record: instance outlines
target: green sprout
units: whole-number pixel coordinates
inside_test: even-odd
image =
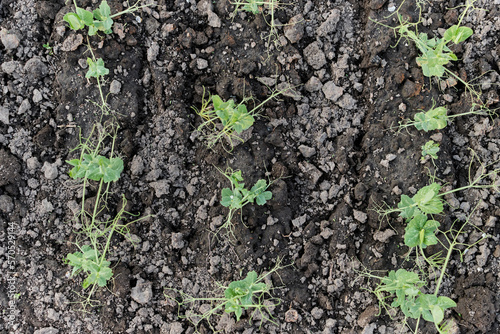
[[[100,287],[104,287],[107,285],[107,281],[113,276],[113,272],[109,266],[111,263],[105,260],[101,261],[101,255],[98,250],[94,249],[89,245],[84,245],[79,252],[75,252],[67,255],[66,259],[68,264],[74,268],[71,274],[72,277],[77,275],[82,271],[89,274],[83,282],[82,287],[85,289],[92,285],[96,284]]]
[[[439,143],[435,143],[433,140],[429,140],[421,147],[422,151],[422,153],[421,151],[422,156],[421,160],[424,161],[427,155],[433,160],[437,160],[438,158],[437,153],[438,153],[440,149],[439,147]]]
[[[414,126],[418,130],[422,130],[426,132],[434,130],[440,130],[446,127],[449,121],[450,121],[454,118],[469,115],[487,115],[488,113],[484,110],[482,108],[476,109],[477,105],[473,105],[469,111],[457,114],[448,115],[448,110],[444,107],[435,107],[435,102],[432,107],[427,111],[423,111],[418,113],[414,115],[414,120],[404,120],[399,123],[399,128],[398,132],[408,127]],[[492,112],[488,110],[490,113]]]
[[[205,321],[211,330],[215,332],[215,328],[210,319],[214,316],[220,316],[224,313],[233,314],[236,316],[236,320],[239,322],[245,311],[248,311],[250,324],[255,316],[259,314],[260,326],[266,321],[270,322],[277,325],[272,319],[271,310],[279,305],[281,301],[277,298],[273,297],[271,293],[273,289],[269,279],[272,274],[288,266],[281,266],[282,259],[278,258],[274,267],[269,271],[259,275],[254,271],[248,272],[245,278],[241,280],[233,281],[228,285],[217,284],[218,288],[213,297],[195,297],[176,289],[167,288],[165,292],[165,297],[178,305],[178,317],[188,319],[195,327],[197,333],[201,323]],[[210,302],[210,308],[200,314],[196,313],[193,309],[197,308],[202,304],[206,305]],[[184,308],[187,308],[184,315],[181,313]]]
[[[258,180],[252,187],[250,190],[246,189],[244,181],[240,170],[234,171],[230,167],[225,171],[219,170],[231,183],[231,188],[224,188],[221,192],[221,205],[230,209],[225,222],[221,227],[227,229],[231,234],[234,227],[232,221],[235,212],[241,209],[246,205],[254,202],[258,205],[262,206],[269,200],[272,198],[272,193],[267,190],[272,183],[269,183],[263,179]]]
[[[466,250],[489,237],[483,233],[481,238],[472,244],[465,244],[458,241],[463,238],[464,228],[469,225],[479,231],[477,227],[469,223],[471,215],[475,212],[475,208],[465,222],[457,231],[454,227],[456,220],[448,231],[438,231],[439,222],[432,220],[428,220],[426,215],[418,214],[412,218],[405,230],[404,242],[408,247],[417,249],[417,265],[419,253],[430,266],[430,270],[435,273],[434,268],[438,269],[438,276],[433,293],[429,294],[422,292],[423,289],[428,290],[429,285],[427,281],[432,276],[420,267],[420,274],[404,269],[392,270],[384,277],[373,275],[367,268],[359,275],[363,277],[380,280],[374,290],[370,290],[378,299],[380,309],[384,309],[391,315],[390,309],[399,309],[405,316],[404,322],[407,326],[407,317],[417,320],[414,333],[417,333],[421,318],[428,322],[432,322],[439,333],[450,333],[451,323],[444,320],[445,311],[450,308],[456,307],[456,303],[448,297],[438,295],[453,251],[458,251],[462,260]],[[423,250],[426,246],[437,244],[439,242],[446,250],[446,255],[441,258],[441,252],[428,257]],[[447,242],[441,242],[434,233],[439,232]]]
[[[93,36],[102,31],[105,34],[112,34],[113,17],[114,18],[127,13],[131,13],[141,8],[149,6],[150,5],[139,5],[140,0],[125,10],[111,15],[111,10],[106,0],[102,0],[98,8],[92,11],[85,10],[77,5],[76,0],[74,0],[75,12],[71,12],[64,15],[63,20],[68,23],[71,29],[77,31],[86,27],[88,27],[88,35]]]
[[[99,58],[95,61],[94,62],[91,58],[87,58],[87,62],[89,66],[89,69],[84,77],[88,78],[95,77],[93,78],[100,79],[98,78],[109,74],[109,69],[105,68],[103,59]]]
[[[121,208],[114,216],[104,215],[108,205],[107,201],[111,193],[110,187],[112,183],[118,181],[123,170],[123,160],[114,156],[114,148],[117,135],[117,126],[112,124],[104,127],[95,125],[92,129],[90,136],[86,138],[81,138],[80,143],[74,150],[80,150],[80,157],[66,162],[74,167],[69,172],[70,177],[82,183],[82,194],[80,210],[75,216],[75,221],[78,221],[81,231],[77,232],[80,237],[74,242],[79,251],[68,254],[64,261],[72,267],[71,278],[82,272],[87,275],[82,284],[83,291],[89,289],[81,302],[84,311],[88,306],[92,307],[98,304],[92,298],[98,287],[105,287],[113,275],[107,256],[110,248],[113,235],[118,234],[129,240],[129,225],[149,217],[142,217],[129,222],[123,222],[126,215],[134,217],[137,216],[124,210],[128,201],[123,194]],[[86,206],[86,195],[92,182],[97,182],[95,200],[89,210]],[[113,143],[108,158],[99,154],[103,149],[104,143],[109,140]],[[97,132],[97,139],[94,143],[92,135]]]
[[[395,12],[388,17],[396,15],[399,24],[396,26],[391,26],[375,21],[373,22],[392,30],[398,39],[398,43],[403,38],[414,43],[418,49],[420,54],[416,59],[417,65],[421,67],[424,75],[429,78],[434,77],[440,79],[446,76],[451,77],[460,82],[464,85],[472,100],[472,106],[471,110],[475,110],[478,106],[480,110],[488,111],[487,105],[482,100],[482,95],[480,89],[476,87],[477,85],[467,82],[451,70],[446,67],[452,61],[457,61],[458,57],[453,53],[450,47],[461,43],[465,41],[473,35],[473,29],[461,25],[468,12],[479,9],[474,5],[477,0],[466,0],[465,5],[456,7],[463,7],[464,8],[458,19],[458,23],[450,27],[446,30],[441,38],[436,36],[431,38],[428,34],[419,32],[418,27],[422,20],[422,1],[417,0],[416,4],[419,14],[419,20],[416,22],[411,22],[400,13],[404,0]]]
[[[281,91],[275,91],[264,101],[249,111],[245,103],[252,98],[246,98],[237,105],[234,100],[223,101],[218,95],[209,95],[207,99],[204,92],[202,99],[202,104],[200,110],[193,106],[192,108],[203,120],[202,124],[197,127],[196,131],[201,134],[201,138],[205,141],[208,148],[212,148],[223,139],[226,139],[229,144],[229,148],[222,144],[224,149],[229,152],[235,147],[235,141],[245,142],[239,136],[244,131],[248,129],[254,124],[256,115],[259,115],[259,109],[270,100],[285,92],[293,88],[292,86]]]

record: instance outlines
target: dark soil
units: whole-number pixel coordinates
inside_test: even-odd
[[[85,32],[72,32],[61,18],[75,7],[60,0],[0,0],[0,99],[0,245],[2,333],[193,333],[194,328],[164,296],[165,288],[175,288],[197,296],[237,279],[252,270],[261,273],[273,267],[279,257],[289,266],[270,277],[281,304],[272,311],[276,324],[249,322],[249,313],[237,322],[234,316],[213,317],[213,324],[224,333],[407,333],[402,316],[378,315],[377,298],[367,290],[375,284],[359,276],[360,263],[370,269],[386,271],[405,266],[404,222],[396,216],[381,221],[374,210],[384,202],[395,207],[402,194],[410,194],[429,183],[429,169],[444,183],[456,188],[467,185],[473,150],[486,165],[500,160],[500,120],[495,116],[468,116],[457,118],[442,131],[420,132],[412,128],[397,134],[393,126],[434,105],[446,105],[452,115],[468,110],[470,102],[461,83],[450,87],[424,77],[415,60],[418,51],[412,43],[397,39],[390,30],[372,22],[385,19],[401,0],[288,0],[275,14],[280,23],[299,22],[278,29],[279,47],[267,47],[261,36],[270,30],[263,15],[239,14],[231,18],[234,7],[228,0],[157,0],[152,7],[116,18],[115,34],[90,39],[97,58],[103,58],[110,72],[103,90],[107,95],[114,80],[120,91],[109,94],[108,101],[119,127],[116,150],[126,164],[120,180],[112,185],[111,211],[119,209],[121,193],[129,200],[129,211],[142,215],[155,215],[131,226],[135,245],[120,237],[113,238],[110,256],[115,280],[94,295],[101,305],[82,313],[78,303],[83,275],[69,278],[71,268],[63,262],[67,254],[75,251],[74,209],[82,195],[77,184],[68,175],[70,167],[65,161],[75,158],[80,132],[86,136],[96,122],[105,120],[93,102],[100,98],[94,81],[85,79],[87,51]],[[445,214],[437,218],[445,229],[470,214],[479,202],[472,223],[492,237],[470,248],[461,261],[458,251],[454,254],[440,292],[456,301],[458,306],[445,314],[454,325],[454,333],[500,333],[500,256],[499,193],[491,190],[473,190],[449,196]],[[474,35],[454,50],[459,59],[448,67],[465,79],[475,78],[491,110],[499,107],[500,42],[499,0],[476,0],[477,8],[462,23],[474,29]],[[275,85],[283,87],[296,84],[299,96],[288,94],[266,104],[245,141],[228,153],[221,144],[210,151],[194,131],[201,121],[192,108],[200,106],[204,90],[237,101],[252,95],[256,102],[265,100]],[[274,198],[264,206],[248,205],[234,217],[235,239],[212,238],[228,209],[219,204],[221,189],[230,185],[217,169],[240,169],[248,186],[265,177],[275,181],[270,189]],[[434,36],[457,22],[463,0],[442,0],[424,4],[422,31]],[[421,162],[421,146],[431,138],[440,143],[439,160]],[[400,13],[417,20],[418,12],[414,0],[407,0]],[[462,242],[473,243],[481,233],[467,229]],[[421,333],[436,333],[433,325],[420,321]],[[98,2],[78,0],[79,6],[97,8]],[[112,13],[123,9],[124,3],[111,0]],[[202,333],[212,332],[204,322],[198,329]],[[439,251],[440,247],[429,247],[428,254]],[[472,173],[480,166],[472,162]],[[53,49],[41,47],[47,42]]]

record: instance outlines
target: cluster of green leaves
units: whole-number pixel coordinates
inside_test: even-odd
[[[91,299],[97,288],[104,287],[113,275],[107,256],[113,235],[118,234],[129,240],[129,225],[148,217],[137,218],[129,222],[123,222],[126,216],[138,217],[124,210],[127,204],[126,198],[122,195],[121,209],[114,215],[105,214],[111,194],[110,188],[112,183],[119,179],[124,167],[121,159],[114,156],[113,147],[114,149],[118,126],[112,123],[103,126],[95,124],[88,138],[80,138],[80,144],[74,149],[80,151],[80,157],[66,162],[74,167],[68,172],[72,178],[81,182],[82,188],[82,194],[80,210],[75,216],[79,229],[75,244],[78,250],[67,255],[66,262],[73,268],[71,276],[75,276],[82,272],[88,274],[82,284],[83,290],[87,289],[84,299],[80,302],[83,309],[95,306],[100,302]],[[86,206],[87,187],[91,181],[97,181],[95,197],[90,208]],[[108,139],[112,142],[108,158],[99,154],[103,149],[104,144]]]
[[[417,57],[417,64],[422,67],[423,74],[428,77],[434,76],[440,78],[443,76],[446,70],[444,66],[448,64],[451,61],[455,61],[459,58],[449,49],[448,44],[451,42],[458,44],[469,38],[473,33],[473,29],[464,26],[454,25],[446,30],[442,38],[435,37],[430,39],[426,33],[417,34],[414,32],[409,30],[407,25],[403,25],[400,29],[399,32],[401,36],[406,37],[414,41],[421,53],[421,57]]]
[[[124,168],[123,160],[117,157],[109,159],[101,155],[83,154],[82,159],[73,159],[66,162],[74,167],[70,170],[69,175],[74,179],[82,179],[86,178],[91,180],[98,181],[102,180],[107,183],[119,180],[120,175]]]
[[[82,29],[86,26],[88,27],[88,35],[92,36],[96,34],[100,31],[106,34],[111,34],[112,32],[111,27],[112,29],[113,22],[110,8],[106,0],[103,0],[100,5],[98,9],[93,10],[92,12],[79,7],[78,7],[75,2],[76,12],[71,12],[64,15],[63,20],[68,23],[71,29],[76,31]]]
[[[388,273],[388,276],[380,278],[380,283],[374,292],[379,297],[379,301],[388,298],[382,294],[387,293],[394,299],[389,307],[400,309],[406,317],[418,320],[422,317],[426,321],[432,322],[438,325],[444,320],[444,311],[449,308],[456,307],[456,303],[451,299],[445,296],[438,296],[435,294],[428,294],[422,293],[420,289],[427,284],[421,280],[418,274],[404,269],[399,269],[396,271],[393,270]],[[384,300],[383,305],[386,309],[387,306]]]
[[[263,205],[272,198],[272,193],[266,189],[270,186],[269,185],[266,180],[262,179],[258,180],[250,190],[244,188],[243,178],[240,170],[239,170],[225,176],[231,181],[231,188],[224,188],[222,191],[221,205],[228,207],[232,210],[236,210],[240,209],[247,204],[255,202],[259,205]]]
[[[221,205],[229,208],[229,212],[225,222],[221,228],[225,228],[230,234],[233,228],[232,219],[235,212],[241,209],[246,205],[254,202],[259,205],[263,205],[272,198],[272,193],[266,189],[272,184],[263,179],[258,180],[252,187],[250,190],[246,189],[243,177],[240,170],[234,171],[229,168],[225,172],[219,171],[231,182],[231,188],[224,188],[221,192]]]
[[[243,311],[252,308],[259,307],[255,302],[254,297],[268,292],[270,288],[264,283],[259,281],[257,273],[254,271],[250,271],[245,279],[231,282],[225,290],[224,295],[227,301],[225,304],[225,313],[234,313],[236,316],[238,322],[243,312]]]
[[[400,216],[409,220],[422,213],[425,214],[437,214],[442,213],[444,207],[442,198],[439,192],[441,187],[438,183],[433,183],[422,188],[411,198],[407,195],[402,195],[401,200],[398,204],[398,211],[400,212]]]
[[[405,20],[402,14],[397,11],[399,26],[395,27],[389,27],[399,34],[400,37],[413,41],[419,50],[421,54],[416,60],[418,65],[422,68],[423,74],[428,77],[436,77],[440,78],[446,73],[451,74],[445,67],[451,61],[456,61],[458,58],[451,50],[449,46],[450,43],[458,44],[468,39],[473,34],[473,30],[469,27],[461,26],[461,22],[469,9],[473,7],[473,1],[468,1],[466,8],[460,16],[458,24],[449,27],[444,33],[442,38],[436,37],[429,38],[428,34],[424,33],[419,33],[417,27],[420,21],[416,23],[412,23]],[[419,4],[420,14],[422,9]]]
[[[439,147],[439,143],[435,143],[433,140],[429,140],[421,147],[422,151],[421,153],[422,155],[422,160],[425,160],[425,157],[428,155],[434,160],[438,159],[437,153],[438,153],[440,149]]]
[[[278,258],[274,267],[268,271],[259,275],[254,271],[248,272],[245,278],[241,280],[233,281],[228,285],[216,284],[220,288],[210,292],[210,297],[195,297],[179,290],[167,288],[165,291],[165,297],[178,305],[178,317],[188,319],[197,329],[204,320],[212,331],[216,332],[211,320],[212,316],[220,316],[225,313],[235,315],[238,322],[241,319],[245,310],[251,323],[256,315],[259,315],[260,327],[266,321],[273,323],[271,311],[275,307],[279,305],[281,301],[272,295],[272,286],[266,278],[289,265],[282,266],[282,259]],[[201,315],[191,310],[193,309],[200,309],[201,304],[206,305],[210,302],[210,309],[205,309]]]
[[[255,109],[249,112],[244,102],[237,104],[231,99],[225,102],[217,95],[209,95],[208,99],[202,98],[202,106],[199,110],[193,107],[195,111],[204,121],[196,130],[203,135],[208,147],[211,148],[223,138],[226,138],[229,142],[231,151],[234,145],[233,140],[243,141],[238,135],[252,126],[255,120]]]
[[[105,68],[104,62],[102,58],[99,58],[95,61],[90,58],[87,58],[87,63],[89,66],[89,68],[85,76],[86,78],[90,78],[93,77],[99,79],[99,77],[101,77],[109,74],[109,69]]]
[[[80,251],[68,254],[66,260],[69,265],[73,267],[71,275],[73,277],[77,275],[82,271],[88,274],[82,284],[83,289],[85,289],[92,285],[96,284],[100,287],[106,286],[108,281],[114,275],[110,267],[111,262],[104,260],[99,251],[88,245],[84,245]]]
[[[259,7],[259,6],[263,6],[265,3],[265,1],[257,0],[246,0],[239,4],[242,6],[241,9],[241,10],[253,13],[253,14],[257,14],[260,12]]]
[[[447,126],[447,119],[448,121],[447,113],[447,109],[444,107],[439,107],[435,108],[432,108],[426,112],[420,112],[415,115],[415,119],[413,124],[416,129],[425,131],[426,132],[439,129],[442,129]]]

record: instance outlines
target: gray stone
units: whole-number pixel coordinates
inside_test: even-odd
[[[13,61],[15,60],[11,61],[10,61],[2,63],[1,68],[3,72],[10,75],[17,71],[20,67],[20,63],[17,61]]]
[[[66,38],[63,42],[61,48],[61,50],[67,52],[71,51],[75,51],[83,42],[83,36],[80,34],[72,34]]]
[[[4,107],[0,106],[0,121],[5,124],[7,125],[10,124],[9,116],[10,117],[9,109]]]
[[[396,233],[393,229],[389,228],[384,231],[378,231],[374,233],[373,238],[375,240],[379,241],[383,243],[386,243],[389,238],[396,234]]]
[[[58,170],[55,164],[51,164],[47,162],[45,162],[42,168],[42,170],[44,173],[45,178],[47,178],[48,180],[52,180],[58,177]]]
[[[133,159],[130,167],[132,175],[139,175],[143,173],[145,167],[143,161],[142,157],[138,155],[135,155]]]
[[[46,76],[48,72],[48,68],[46,64],[44,64],[40,58],[36,57],[34,57],[27,61],[24,67],[24,70],[30,80],[37,80],[42,78]]]
[[[300,14],[291,18],[287,25],[284,28],[284,34],[289,41],[293,44],[298,42],[303,37],[304,33],[304,17]]]
[[[169,183],[167,180],[163,179],[155,182],[151,182],[150,185],[151,187],[155,189],[155,193],[156,197],[160,198],[163,195],[168,194],[169,190]]]
[[[159,46],[157,42],[152,42],[150,47],[148,48],[147,53],[147,60],[150,62],[155,61],[159,53]]]
[[[14,204],[12,198],[7,195],[1,195],[0,198],[0,211],[4,212],[5,213],[9,213],[13,211],[14,209]]]
[[[136,286],[131,289],[131,298],[135,301],[140,304],[144,304],[148,303],[151,299],[153,295],[152,288],[152,283],[141,279],[139,279]]]
[[[208,25],[215,28],[220,28],[221,26],[221,21],[220,19],[214,12],[210,11],[208,13]]]
[[[363,223],[365,223],[367,220],[367,214],[361,211],[355,210],[353,210],[353,214],[355,219],[360,222]]]
[[[21,103],[18,109],[18,114],[23,114],[28,111],[31,107],[31,105],[27,99],[24,99]]]
[[[326,36],[334,31],[340,19],[340,11],[337,9],[333,9],[330,13],[330,14],[326,21],[320,25],[316,32],[318,36],[322,37]]]
[[[184,246],[183,236],[182,233],[172,233],[172,235],[171,244],[174,249],[182,249]]]
[[[120,93],[122,84],[118,81],[117,80],[113,80],[110,85],[110,93],[112,94],[116,94]]]
[[[33,97],[32,99],[34,103],[38,103],[43,100],[43,97],[41,93],[38,89],[34,89],[33,92]]]
[[[306,83],[304,87],[308,92],[315,92],[320,90],[323,86],[323,85],[320,80],[320,79],[315,76],[312,76]]]
[[[210,12],[213,12],[213,5],[212,0],[200,0],[197,5],[197,9],[201,15],[207,16]]]
[[[30,157],[32,158],[28,158],[26,161],[27,166],[30,171],[33,171],[39,168],[40,167],[40,163],[38,161],[36,157]]]
[[[315,148],[312,148],[304,145],[300,145],[298,149],[299,149],[301,153],[305,158],[309,158],[316,154],[316,152]]]
[[[59,330],[55,328],[51,327],[45,327],[47,328],[42,328],[35,331],[34,330],[34,334],[58,334],[59,332]]]
[[[352,110],[352,109],[356,108],[356,105],[357,101],[349,94],[347,93],[343,95],[337,103],[338,106],[344,109]]]
[[[208,65],[209,65],[207,60],[200,58],[198,58],[197,61],[197,68],[201,70],[202,69],[204,69],[208,67]]]
[[[307,46],[304,50],[304,56],[308,64],[314,68],[315,69],[319,69],[325,65],[327,63],[325,55],[317,41],[315,41]]]
[[[326,98],[335,102],[336,101],[343,95],[344,89],[341,87],[335,85],[333,81],[326,82],[322,89],[324,94]]]
[[[310,163],[306,161],[299,163],[299,167],[302,172],[307,179],[309,180],[309,184],[307,185],[309,189],[314,189],[315,186],[319,179],[322,175],[323,173],[316,167]]]
[[[16,49],[19,45],[20,42],[18,37],[14,34],[2,34],[1,39],[2,42],[5,48],[5,49],[10,50]]]

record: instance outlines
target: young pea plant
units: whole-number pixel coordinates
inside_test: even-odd
[[[224,171],[218,169],[220,173],[224,175],[231,182],[231,188],[224,188],[221,193],[221,205],[229,208],[229,211],[225,221],[219,229],[225,228],[232,236],[234,227],[232,220],[234,213],[241,209],[246,205],[250,203],[255,203],[260,206],[266,204],[266,202],[272,198],[272,193],[267,190],[272,183],[269,183],[263,179],[258,180],[252,187],[250,190],[245,188],[245,183],[240,170],[234,171],[230,168],[228,168]],[[240,216],[242,213],[240,210]]]
[[[419,11],[419,20],[416,22],[410,22],[399,12],[402,6],[405,1],[404,0],[393,15],[396,15],[400,25],[394,27],[375,21],[374,22],[392,30],[398,38],[398,43],[403,38],[414,43],[420,52],[420,56],[416,57],[416,62],[422,69],[424,76],[429,77],[434,77],[441,79],[445,76],[452,77],[463,84],[471,97],[472,101],[484,107],[485,106],[481,99],[481,91],[472,84],[466,81],[445,66],[452,61],[457,61],[458,57],[451,51],[450,47],[452,44],[456,45],[466,40],[473,35],[473,29],[461,25],[464,19],[469,12],[473,10],[480,10],[473,4],[478,0],[467,0],[464,6],[458,6],[464,8],[458,19],[458,23],[448,28],[444,33],[442,38],[436,37],[431,38],[425,33],[419,33],[418,26],[422,20],[422,1],[417,0],[416,4]]]
[[[432,271],[435,266],[440,274],[435,282],[435,288],[432,294],[425,293],[421,290],[428,290],[429,284],[426,279],[430,277],[422,268],[419,273],[400,269],[391,271],[384,277],[374,275],[368,270],[362,271],[361,276],[371,279],[376,279],[380,282],[375,289],[370,291],[374,293],[379,302],[380,309],[384,309],[390,314],[389,309],[400,309],[405,317],[404,323],[406,324],[406,319],[411,318],[417,320],[414,333],[418,333],[419,323],[422,317],[425,321],[432,322],[439,333],[450,333],[452,323],[444,321],[444,310],[457,306],[455,302],[447,296],[439,296],[439,291],[452,255],[453,251],[458,251],[462,260],[465,250],[479,243],[488,237],[485,233],[480,239],[472,244],[466,244],[459,242],[460,236],[464,232],[464,228],[469,225],[478,230],[478,228],[468,222],[475,210],[471,214],[458,230],[454,228],[457,220],[447,232],[438,230],[439,222],[432,220],[428,220],[426,215],[419,214],[413,217],[412,221],[407,226],[404,238],[405,245],[411,249],[418,248],[416,255],[421,254],[431,266]],[[422,249],[439,242],[446,250],[446,256],[437,261],[424,253]],[[438,231],[442,234],[446,242],[442,242],[434,235]],[[387,303],[389,299],[393,300],[391,304]],[[439,252],[436,257],[441,257]]]
[[[480,115],[487,115],[488,113],[482,108],[477,109],[474,104],[469,111],[463,113],[448,115],[448,110],[444,106],[439,107],[435,107],[435,102],[429,111],[423,111],[418,113],[414,115],[414,120],[404,120],[399,123],[399,128],[398,132],[408,127],[414,126],[418,130],[422,130],[425,132],[442,129],[446,127],[449,121],[450,121],[454,118],[473,114]]]
[[[275,91],[264,101],[249,111],[245,103],[252,98],[246,98],[237,105],[234,100],[223,101],[218,95],[209,95],[207,99],[204,92],[202,99],[202,104],[200,110],[193,106],[192,109],[202,118],[203,122],[198,127],[196,131],[201,134],[201,138],[205,141],[208,148],[212,149],[216,144],[224,139],[229,143],[229,149],[222,143],[223,147],[227,152],[231,152],[235,146],[234,142],[237,141],[243,142],[244,140],[238,136],[244,131],[250,128],[255,123],[255,117],[259,115],[259,110],[265,103],[292,88],[292,87],[279,91]]]
[[[437,153],[440,151],[439,143],[434,142],[433,140],[428,140],[421,148],[421,152],[422,158],[421,156],[421,161],[425,161],[427,156],[429,156],[432,160],[433,161],[438,159]]]
[[[105,34],[112,34],[113,17],[114,18],[124,14],[135,12],[141,8],[151,6],[149,5],[140,5],[141,0],[138,1],[133,5],[122,11],[111,15],[111,9],[106,0],[102,0],[98,8],[92,11],[85,10],[77,5],[76,0],[74,0],[75,12],[71,12],[64,15],[63,20],[68,23],[71,29],[77,31],[86,27],[88,27],[88,35],[91,36],[95,35],[99,32],[103,32]]]
[[[500,170],[496,170],[487,172],[483,169],[475,179],[469,179],[469,184],[465,186],[440,193],[441,185],[434,182],[420,189],[412,198],[407,195],[402,195],[401,199],[396,208],[384,209],[380,208],[376,210],[382,218],[385,218],[392,213],[399,213],[399,216],[404,218],[409,221],[422,214],[425,215],[441,214],[444,210],[444,197],[449,194],[470,189],[486,189],[491,188],[498,192],[500,186],[496,184]],[[482,181],[488,179],[494,180],[488,184],[482,184]],[[484,168],[485,166],[480,167]]]
[[[108,198],[111,194],[110,188],[111,184],[119,179],[123,168],[123,161],[118,157],[114,157],[114,145],[116,138],[117,126],[105,127],[94,126],[90,136],[82,140],[75,150],[80,150],[80,157],[66,162],[74,167],[69,172],[70,178],[82,181],[82,195],[80,211],[75,215],[75,222],[81,226],[81,231],[77,232],[80,236],[75,243],[79,251],[68,254],[65,260],[73,269],[71,273],[72,278],[82,272],[87,275],[82,284],[82,289],[88,291],[84,294],[78,294],[84,299],[80,302],[83,310],[98,305],[98,301],[93,299],[93,295],[99,287],[105,287],[113,275],[107,256],[113,235],[117,233],[129,239],[129,225],[145,218],[140,218],[128,223],[123,223],[124,215],[135,216],[125,210],[127,199],[122,195],[122,207],[114,217],[105,214]],[[85,206],[87,193],[93,181],[97,182],[97,192],[90,211]],[[103,149],[103,144],[109,138],[112,142],[112,147],[108,158],[99,154]],[[93,143],[92,136],[96,131],[98,135],[97,142]]]
[[[240,320],[246,310],[251,324],[255,317],[260,321],[260,327],[267,321],[277,325],[275,321],[273,321],[272,310],[281,303],[280,299],[273,297],[271,293],[273,288],[270,282],[271,275],[284,268],[290,265],[282,266],[282,259],[278,258],[274,267],[269,271],[259,275],[254,271],[250,271],[244,279],[235,281],[226,286],[219,284],[214,296],[204,297],[195,297],[180,290],[169,288],[165,289],[165,297],[169,300],[173,301],[178,307],[178,318],[185,318],[193,324],[197,333],[201,324],[205,322],[212,331],[217,332],[212,322],[211,317],[220,316],[224,313],[233,314],[236,316],[236,322]],[[196,313],[193,309],[198,308],[203,313]],[[183,308],[189,308],[183,315],[182,312]]]

